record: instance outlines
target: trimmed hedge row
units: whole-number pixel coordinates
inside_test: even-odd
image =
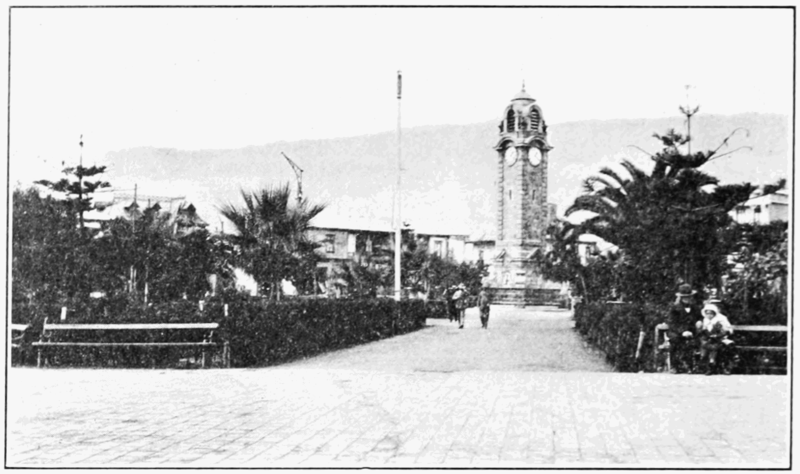
[[[404,300],[399,303],[391,299],[340,300],[316,299],[294,299],[278,302],[243,297],[228,301],[228,317],[224,311],[224,301],[209,301],[201,311],[195,302],[180,301],[143,308],[135,307],[115,312],[93,311],[71,312],[66,320],[70,323],[120,323],[217,322],[221,325],[214,339],[229,342],[232,367],[251,367],[268,365],[406,333],[424,327],[426,318],[439,317],[440,307],[417,300]],[[198,354],[196,349],[156,348],[105,348],[68,347],[45,349],[56,365],[87,365],[162,366],[176,363],[181,355]],[[139,342],[201,340],[203,331],[192,334],[182,331],[159,330],[155,331],[77,331],[62,335],[72,341]],[[28,341],[39,339],[42,316],[31,319],[34,326],[29,328]],[[32,350],[24,356],[27,363],[35,363]],[[59,309],[48,320],[55,323],[58,319]]]
[[[435,308],[419,300],[404,300],[399,303],[390,299],[337,300],[313,299],[304,300],[300,299],[282,303],[241,304],[235,302],[229,306],[230,316],[224,321],[222,337],[230,342],[233,367],[248,367],[269,364],[317,354],[322,352],[377,340],[413,331],[424,327],[426,318],[434,316]]]
[[[588,343],[605,354],[607,360],[619,372],[655,371],[654,350],[654,334],[656,325],[666,320],[668,309],[659,306],[646,304],[623,304],[592,303],[576,305],[574,312],[575,327]],[[737,346],[751,345],[785,346],[787,342],[787,334],[771,333],[735,332],[732,338]],[[737,371],[749,372],[763,362],[756,353],[741,354],[740,366]],[[785,355],[777,354],[771,357],[771,362],[780,367],[786,367]],[[645,336],[638,361],[635,357],[640,330],[645,330]],[[747,323],[762,323],[756,320]]]
[[[654,371],[653,350],[653,337],[655,326],[665,320],[667,311],[658,306],[646,304],[621,304],[590,303],[576,305],[574,310],[575,328],[587,342],[604,353],[608,362],[614,366],[615,370],[622,372],[636,372],[640,370]],[[642,330],[646,332],[638,361],[635,356],[639,335]]]

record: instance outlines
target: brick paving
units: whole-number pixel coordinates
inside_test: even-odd
[[[789,376],[719,376],[615,373],[573,333],[569,313],[550,310],[495,307],[488,331],[481,330],[475,309],[468,310],[467,325],[461,330],[445,320],[433,320],[421,331],[280,366],[259,369],[161,370],[11,368],[8,374],[7,405],[6,467],[393,467],[440,468],[444,467],[747,468],[789,468]]]

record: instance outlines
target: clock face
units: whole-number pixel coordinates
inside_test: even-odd
[[[541,163],[542,159],[542,154],[540,150],[537,148],[533,147],[529,149],[529,153],[528,154],[529,160],[532,165],[537,166]]]
[[[511,165],[514,164],[517,158],[517,150],[513,146],[509,146],[506,150],[504,155],[506,160],[507,164]]]

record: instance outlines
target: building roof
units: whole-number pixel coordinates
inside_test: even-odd
[[[126,190],[118,190],[111,189],[94,193],[92,197],[96,208],[85,213],[84,218],[89,221],[109,221],[121,217],[128,217],[130,213],[136,213],[139,217],[144,209],[157,206],[161,209],[174,214],[179,208],[178,203],[184,201],[185,197],[169,196],[160,196],[132,193]]]
[[[341,217],[322,213],[311,220],[310,228],[323,229],[352,230],[371,232],[383,232],[390,233],[395,231],[390,223],[386,222],[373,220]]]
[[[518,100],[522,100],[535,101],[525,90],[524,85],[524,83],[521,91],[516,94],[512,99],[512,101]]]

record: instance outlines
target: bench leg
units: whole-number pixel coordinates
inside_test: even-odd
[[[37,368],[41,368],[42,359],[41,356],[41,348],[37,348]]]

